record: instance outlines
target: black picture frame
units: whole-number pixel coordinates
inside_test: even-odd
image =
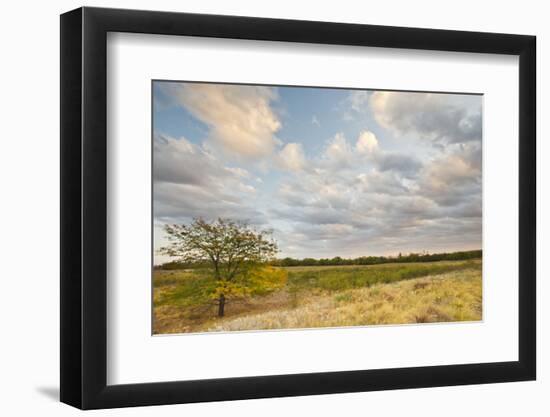
[[[534,380],[536,376],[536,39],[532,36],[273,19],[83,7],[61,15],[61,320],[61,401],[82,409],[90,409],[336,393]],[[107,180],[106,41],[108,32],[120,32],[343,45],[515,55],[519,57],[519,293],[519,361],[470,364],[264,376],[120,385],[107,385],[107,275]]]

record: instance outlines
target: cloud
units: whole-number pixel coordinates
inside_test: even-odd
[[[157,133],[154,137],[154,207],[155,223],[186,222],[197,216],[208,218],[225,217],[249,221],[261,227],[273,228],[283,256],[304,257],[356,256],[426,250],[458,250],[481,247],[482,182],[481,173],[481,98],[476,96],[354,91],[345,102],[357,123],[334,125],[339,121],[329,119],[321,126],[314,113],[320,114],[314,106],[291,117],[303,117],[310,129],[308,138],[297,136],[283,142],[276,137],[292,131],[285,131],[272,105],[283,106],[290,96],[268,88],[237,86],[217,86],[205,89],[203,84],[190,84],[183,88],[170,86],[171,97],[208,128],[206,137],[174,138]],[[358,130],[359,119],[369,126]],[[343,105],[341,99],[333,108]]]
[[[153,168],[154,194],[154,213],[156,221],[161,223],[180,222],[185,222],[195,217],[213,218],[226,217],[260,223],[267,221],[262,213],[254,208],[253,203],[257,189],[249,182],[256,181],[246,169],[239,167],[227,167],[204,148],[190,142],[184,138],[177,139],[157,133],[154,136]]]
[[[408,188],[402,182],[397,175],[388,171],[382,172],[375,169],[367,173],[362,173],[357,176],[356,179],[358,185],[358,189],[363,193],[374,193],[390,195],[401,195],[408,192]]]
[[[313,115],[312,118],[311,123],[316,126],[320,127],[321,126],[320,122],[316,116],[317,115]]]
[[[327,145],[320,159],[309,160],[310,169],[301,172],[299,177],[289,177],[280,184],[276,202],[267,215],[278,222],[293,225],[285,232],[277,236],[284,244],[292,247],[294,251],[303,250],[306,255],[313,252],[320,256],[359,256],[368,252],[369,242],[376,242],[371,248],[375,253],[425,249],[430,250],[459,250],[465,247],[473,248],[481,246],[480,222],[481,212],[481,157],[479,143],[473,142],[468,144],[450,145],[430,160],[420,161],[416,157],[395,151],[383,151],[374,134],[360,134],[354,146],[350,145],[343,135],[336,135]],[[343,225],[338,230],[347,230],[350,235],[333,233],[328,225]],[[344,168],[341,161],[346,161]]]
[[[343,221],[342,214],[340,211],[332,208],[322,208],[309,206],[304,208],[301,210],[295,210],[291,207],[277,208],[270,209],[270,213],[278,218],[290,220],[298,222],[297,226],[307,224],[312,225],[325,224],[338,223]]]
[[[291,171],[297,172],[301,170],[305,167],[306,163],[306,159],[304,155],[303,149],[301,144],[297,143],[287,143],[279,153],[278,158],[278,162],[279,166],[286,170]]]
[[[394,151],[385,151],[380,149],[376,135],[368,130],[364,130],[360,134],[355,146],[356,151],[361,155],[366,155],[375,165],[378,170],[382,172],[389,171],[395,171],[408,178],[412,178],[422,166],[420,162],[415,157],[402,153]]]
[[[474,198],[481,197],[481,188],[482,184],[481,169],[481,145],[472,143],[468,145],[455,145],[451,150],[435,159],[422,170],[418,184],[418,192],[436,201],[441,205],[446,206],[453,206],[461,203],[465,201],[470,201]],[[481,207],[481,200],[479,204]]]
[[[358,113],[365,112],[368,107],[369,96],[369,92],[365,90],[355,90],[350,93],[348,100],[349,100],[351,109]]]
[[[429,182],[431,187],[440,190],[444,190],[454,185],[458,185],[468,183],[480,183],[481,179],[481,149],[476,146],[459,146],[456,150],[442,156],[426,166],[424,173],[424,179]]]
[[[336,209],[340,209],[348,207],[350,203],[350,196],[347,194],[349,189],[341,184],[341,180],[334,177],[331,181],[325,174],[303,172],[301,182],[293,178],[287,182],[282,182],[278,190],[277,195],[281,202],[289,206],[304,208],[306,207],[324,210],[332,208]]]
[[[334,169],[342,169],[350,166],[354,156],[351,147],[343,133],[338,133],[329,140],[324,150],[322,157],[328,166]]]
[[[250,173],[245,169],[238,167],[229,167],[225,168],[225,170],[230,172],[239,178],[248,179],[251,177]]]
[[[154,215],[157,223],[188,223],[191,219],[199,217],[210,219],[214,219],[218,217],[225,217],[237,220],[243,220],[258,224],[264,224],[266,219],[262,212],[254,209],[253,205],[243,204],[243,199],[240,194],[223,188],[208,188],[190,184],[156,183],[154,187]]]
[[[400,136],[414,135],[425,139],[447,143],[452,143],[474,141],[480,141],[482,132],[481,117],[481,101],[478,96],[457,95],[426,93],[385,92],[378,91],[371,94],[369,103],[376,121],[383,127]]]
[[[367,131],[362,131],[360,134],[356,143],[356,150],[361,154],[371,154],[378,150],[378,141],[374,133]]]
[[[167,83],[162,85],[166,94],[172,95],[176,102],[209,127],[209,139],[212,143],[220,146],[226,151],[243,158],[256,158],[271,155],[278,141],[274,134],[281,128],[281,122],[271,106],[277,98],[276,90],[268,87],[191,83]]]
[[[156,133],[153,140],[153,177],[154,181],[158,181],[185,184],[206,184],[214,177],[218,178],[226,174],[226,171],[212,155],[202,148],[189,142],[184,138],[177,139]]]
[[[422,166],[421,162],[419,160],[412,156],[397,152],[381,152],[376,155],[376,160],[378,168],[381,172],[390,171],[398,172],[403,176],[407,178],[413,178]]]
[[[349,122],[355,120],[357,115],[364,115],[368,111],[368,107],[369,99],[370,92],[366,90],[352,90],[344,100],[340,104],[339,102],[339,107],[343,107],[342,117],[344,121]]]
[[[306,236],[311,239],[320,240],[327,240],[344,239],[355,231],[352,225],[345,223],[323,223],[325,224],[305,225],[301,225],[295,229],[301,235]]]
[[[282,183],[279,188],[277,192],[277,196],[280,201],[289,206],[299,207],[303,207],[308,206],[314,204],[310,194],[307,193],[299,184],[295,183]]]

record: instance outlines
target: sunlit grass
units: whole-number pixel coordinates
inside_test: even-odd
[[[195,271],[154,271],[154,333],[165,333],[329,327],[392,324],[468,321],[476,321],[482,319],[481,260],[464,261],[376,265],[368,266],[289,267],[287,284],[283,289],[266,296],[257,296],[227,304],[226,317],[216,318],[213,305],[192,304],[190,295],[196,288],[200,279],[205,278]]]
[[[451,272],[433,277],[415,279],[387,284],[377,284],[369,288],[347,290],[331,296],[319,296],[299,308],[274,311],[226,320],[204,329],[210,331],[224,331],[266,329],[307,328],[391,324],[446,322],[465,321],[479,321],[482,317],[482,308],[481,279],[479,271],[473,270]]]

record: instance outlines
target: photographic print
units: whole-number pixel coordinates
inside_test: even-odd
[[[482,94],[234,84],[154,80],[152,84],[153,248],[152,295],[153,299],[153,334],[248,331],[481,321],[482,313]]]

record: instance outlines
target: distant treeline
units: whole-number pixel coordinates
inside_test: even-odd
[[[451,261],[475,259],[482,258],[482,250],[475,250],[471,251],[463,251],[448,253],[436,253],[432,254],[426,253],[412,253],[404,255],[400,254],[396,256],[366,256],[355,258],[342,258],[340,257],[316,259],[312,258],[296,259],[288,257],[281,259],[276,259],[270,263],[274,266],[326,266],[349,265],[371,265],[389,263],[424,262],[443,261]],[[170,270],[196,268],[208,266],[208,263],[193,263],[169,262],[155,267],[155,269]]]
[[[475,250],[473,251],[465,251],[449,253],[437,253],[433,254],[425,253],[412,253],[405,255],[400,254],[396,256],[366,256],[355,258],[343,258],[339,257],[318,259],[310,258],[298,259],[288,258],[279,259],[274,261],[272,265],[281,266],[318,266],[349,265],[370,265],[388,263],[427,262],[450,260],[465,260],[482,258],[482,250]]]

